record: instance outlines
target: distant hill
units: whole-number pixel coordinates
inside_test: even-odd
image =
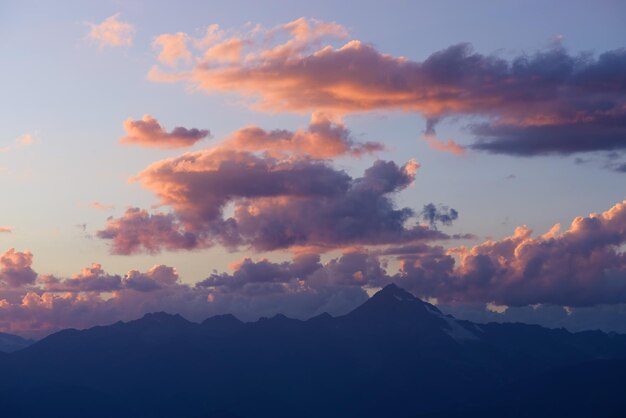
[[[324,314],[302,322],[280,315],[245,324],[231,315],[214,316],[197,325],[177,315],[154,313],[137,320],[83,330],[63,330],[19,351],[0,356],[0,411],[11,417],[29,416],[274,418],[285,417],[379,417],[558,416],[625,416],[626,379],[620,378],[626,371],[626,336],[593,332],[571,333],[563,329],[551,330],[534,325],[493,323],[481,325],[454,319],[395,285],[389,285],[349,314],[337,318]],[[588,399],[595,413],[581,407]]]
[[[25,339],[21,337],[12,334],[0,333],[0,352],[8,353],[22,349],[34,343],[34,341],[29,339]]]

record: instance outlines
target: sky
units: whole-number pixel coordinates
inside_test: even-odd
[[[623,2],[492,2],[410,1],[308,2],[266,1],[156,2],[130,1],[0,1],[0,50],[3,54],[0,141],[0,331],[39,337],[59,329],[111,323],[163,310],[197,320],[229,311],[246,320],[282,313],[303,319],[326,311],[337,316],[350,310],[392,281],[458,317],[482,321],[516,320],[579,329],[596,328],[626,332],[626,50],[626,7]]]

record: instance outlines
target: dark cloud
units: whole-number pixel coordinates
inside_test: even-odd
[[[108,217],[107,226],[104,230],[97,231],[96,236],[103,239],[111,240],[113,253],[126,255],[136,252],[140,249],[150,253],[157,253],[164,249],[171,250],[192,249],[202,245],[197,235],[191,232],[186,231],[174,215],[161,213],[151,214],[144,210],[137,208],[128,208],[122,217],[118,218]]]
[[[499,154],[506,154],[524,156],[546,155],[551,154],[566,155],[575,153],[626,149],[626,114],[617,118],[612,117],[588,116],[594,120],[587,122],[569,121],[563,123],[540,126],[523,126],[500,124],[485,124],[473,125],[470,130],[477,138],[477,142],[472,145],[473,149]]]
[[[172,207],[175,212],[167,214],[151,214],[139,209],[130,209],[120,218],[110,218],[105,229],[98,232],[98,237],[111,240],[114,253],[128,254],[140,251],[156,252],[161,249],[189,249],[208,246],[218,243],[231,247],[243,245],[259,250],[269,250],[299,246],[339,247],[356,244],[379,244],[449,238],[444,234],[421,225],[407,226],[407,222],[415,215],[410,208],[396,208],[391,196],[412,184],[419,165],[412,161],[400,167],[393,162],[377,161],[366,170],[363,177],[353,178],[322,161],[306,159],[279,160],[227,149],[218,149],[186,154],[180,157],[154,163],[136,178],[159,196],[162,204]],[[230,203],[234,203],[234,215],[228,218],[224,216],[224,207]]]
[[[438,207],[431,202],[423,207],[421,214],[420,212],[421,217],[431,225],[431,227],[436,228],[436,224],[440,223],[444,225],[451,225],[453,221],[458,218],[458,213],[455,209],[440,205]]]
[[[329,261],[325,264],[321,263],[320,256],[316,254],[308,254],[296,256],[291,262],[274,263],[267,260],[263,260],[256,262],[248,258],[236,265],[234,273],[213,274],[196,285],[200,287],[211,288],[214,292],[227,293],[237,292],[246,293],[263,291],[280,292],[285,285],[300,287],[303,291],[327,287],[344,286],[361,286],[376,287],[388,283],[390,279],[376,256],[364,251],[351,251],[344,254],[340,257]]]
[[[37,283],[44,290],[50,292],[88,292],[103,293],[119,291],[126,289],[143,292],[147,292],[171,286],[177,283],[178,279],[178,274],[174,268],[163,265],[156,265],[146,272],[143,273],[133,269],[123,276],[106,273],[102,268],[101,264],[97,263],[93,263],[90,267],[84,268],[80,273],[76,274],[69,278],[59,278],[52,275],[46,275],[40,276]]]

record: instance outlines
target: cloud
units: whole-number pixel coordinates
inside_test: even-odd
[[[105,211],[109,211],[115,208],[114,207],[114,206],[109,204],[105,204],[97,201],[93,201],[89,203],[89,205],[90,207],[96,209]]]
[[[90,29],[87,38],[98,44],[101,47],[109,47],[132,46],[135,27],[130,23],[119,20],[120,13],[116,13],[98,24],[88,22]]]
[[[605,168],[607,168],[619,173],[626,173],[626,161],[622,159],[623,160],[619,160],[620,156],[616,155],[617,156],[612,156],[608,158],[608,160],[605,164]]]
[[[513,235],[498,241],[487,241],[468,249],[461,248],[454,252],[447,251],[440,247],[432,247],[427,251],[410,256],[404,256],[402,270],[397,277],[399,284],[403,283],[418,294],[425,297],[434,297],[443,302],[479,302],[510,306],[522,306],[536,304],[549,304],[573,307],[626,303],[626,255],[623,251],[623,246],[626,242],[626,200],[604,212],[574,219],[566,231],[559,233],[560,225],[556,225],[548,232],[535,238],[526,226],[517,227]],[[461,260],[457,265],[455,255]]]
[[[195,143],[209,136],[210,132],[207,130],[202,130],[194,128],[190,129],[182,127],[175,127],[171,132],[167,132],[159,123],[156,119],[146,113],[141,120],[134,120],[130,117],[123,123],[127,136],[121,138],[119,143],[126,144],[133,144],[146,147],[163,148],[184,148],[193,146]]]
[[[89,292],[104,293],[120,291],[127,289],[143,292],[148,292],[166,287],[175,285],[179,279],[178,274],[174,268],[162,265],[156,265],[144,273],[134,270],[129,271],[125,276],[107,274],[102,268],[101,264],[97,263],[93,263],[90,267],[84,268],[80,273],[76,274],[69,278],[58,278],[52,275],[44,275],[39,277],[38,283],[44,291],[59,292]]]
[[[98,237],[111,240],[113,253],[129,254],[141,251],[155,252],[161,249],[188,249],[206,247],[218,243],[229,247],[248,246],[258,250],[270,250],[300,246],[313,246],[333,248],[356,244],[377,244],[449,238],[448,236],[423,225],[408,226],[407,222],[415,215],[410,208],[396,209],[391,197],[412,183],[419,165],[413,160],[401,167],[392,162],[377,161],[365,171],[363,177],[353,178],[343,171],[336,170],[325,161],[300,158],[277,159],[253,153],[218,147],[156,162],[140,173],[135,179],[157,195],[162,205],[171,207],[174,212],[150,214],[140,209],[130,209],[120,218],[109,218],[105,229],[98,232]],[[224,216],[225,207],[232,204],[234,208],[232,217]]]
[[[8,152],[14,149],[28,146],[33,144],[35,136],[30,133],[26,133],[15,139],[14,144],[10,145],[0,148],[0,153],[4,152]]]
[[[292,155],[299,156],[308,156],[312,158],[325,159],[343,155],[360,156],[384,150],[383,144],[375,142],[358,143],[352,137],[351,133],[339,119],[323,113],[313,113],[307,130],[300,129],[296,131],[278,130],[267,131],[255,126],[240,129],[227,139],[223,146],[231,149],[255,152],[260,151],[276,158],[284,158]]]
[[[435,125],[440,120],[432,118],[427,121],[427,126],[425,131],[422,137],[427,143],[429,147],[438,151],[447,152],[457,155],[465,155],[465,148],[461,146],[451,139],[449,138],[447,142],[441,141],[437,138],[435,130]]]
[[[302,291],[308,291],[325,287],[344,286],[366,286],[373,287],[388,283],[389,277],[380,263],[377,257],[365,251],[349,251],[323,265],[318,254],[304,254],[295,256],[292,261],[277,263],[271,262],[265,259],[256,262],[248,258],[233,266],[234,270],[233,274],[225,273],[215,273],[195,286],[210,289],[214,293],[234,293],[256,295],[262,292],[281,292],[284,286],[294,286]]]
[[[465,155],[465,149],[450,138],[447,142],[440,141],[434,134],[424,134],[422,137],[427,143],[429,147],[435,150],[444,152],[448,152],[457,155]]]
[[[16,141],[17,145],[26,146],[26,145],[30,145],[33,143],[34,139],[33,135],[29,133],[28,133],[19,137]]]
[[[192,59],[191,53],[187,47],[188,36],[185,33],[179,32],[174,34],[163,34],[156,37],[153,42],[152,45],[154,49],[160,50],[158,57],[159,61],[172,67],[175,67],[180,60],[184,63],[190,63]]]
[[[185,231],[183,227],[174,214],[164,214],[160,213],[150,214],[146,211],[138,208],[128,208],[122,217],[118,218],[108,217],[106,228],[97,232],[98,238],[112,240],[112,253],[127,255],[143,251],[155,254],[163,249],[170,250],[193,249],[209,245],[200,240],[197,233]]]
[[[615,167],[614,168],[615,171],[623,173],[626,173],[626,162],[619,164]]]
[[[434,228],[438,222],[444,225],[451,225],[453,221],[458,218],[458,211],[454,209],[450,208],[441,205],[437,206],[432,203],[428,203],[430,204],[425,205],[421,213],[422,218],[430,224]]]
[[[11,248],[0,255],[0,285],[16,288],[34,283],[37,275],[31,268],[33,258],[33,254],[29,251],[21,252],[17,251],[13,248]]]
[[[430,122],[425,140],[435,149],[461,154],[464,148],[450,140],[445,144],[434,137],[434,123],[449,117],[463,117],[479,120],[468,127],[476,139],[470,147],[475,150],[521,156],[556,154],[562,155],[603,150],[622,150],[626,148],[626,49],[603,52],[596,57],[591,54],[571,55],[558,43],[550,49],[509,59],[477,53],[467,44],[454,45],[432,54],[421,62],[382,53],[372,46],[357,40],[350,40],[338,46],[332,45],[347,36],[347,31],[338,24],[302,19],[271,29],[256,28],[232,38],[246,40],[228,60],[206,53],[212,46],[196,42],[196,64],[179,72],[167,72],[156,66],[148,73],[152,81],[172,82],[181,81],[208,93],[238,93],[260,110],[297,112],[320,111],[337,114],[378,110],[396,110],[420,113]],[[228,41],[220,37],[222,44]]]
[[[0,259],[0,330],[40,336],[63,327],[84,327],[137,318],[147,312],[160,311],[179,313],[193,320],[201,320],[211,315],[230,312],[246,320],[282,313],[299,318],[306,318],[327,311],[333,314],[345,313],[367,299],[366,289],[375,289],[392,282],[409,289],[420,297],[435,300],[441,308],[460,317],[479,321],[517,320],[578,329],[589,327],[623,331],[626,314],[626,258],[622,250],[626,239],[626,200],[601,213],[575,218],[568,229],[560,234],[558,225],[536,238],[526,227],[519,227],[512,236],[495,241],[488,240],[471,248],[446,248],[426,242],[382,246],[373,250],[361,247],[343,250],[341,255],[324,261],[318,253],[298,253],[290,261],[246,258],[232,265],[230,272],[214,273],[193,285],[181,281],[175,269],[159,264],[144,272],[133,270],[124,275],[108,274],[97,262],[68,278],[37,274],[31,268],[33,254],[10,249]],[[395,273],[385,259],[396,256],[400,261],[400,267]],[[387,190],[393,186],[382,180],[376,187]]]
[[[157,265],[145,272],[133,270],[122,276],[107,273],[96,263],[69,278],[59,278],[42,274],[32,286],[10,295],[6,289],[0,292],[0,331],[40,337],[59,329],[70,327],[82,328],[138,318],[146,313],[160,311],[179,313],[193,320],[202,320],[214,314],[233,313],[244,319],[251,319],[283,313],[303,319],[326,311],[341,315],[366,300],[368,294],[359,286],[382,272],[374,259],[369,260],[367,254],[346,254],[323,265],[317,255],[300,256],[289,262],[275,263],[265,260],[253,261],[247,258],[234,267],[233,273],[214,274],[205,280],[193,285],[182,283],[175,269],[164,265]]]
[[[123,284],[120,276],[107,274],[102,270],[102,266],[98,263],[94,263],[89,267],[85,268],[79,273],[67,279],[60,279],[51,275],[43,276],[40,280],[45,290],[60,292],[109,292],[119,290]]]

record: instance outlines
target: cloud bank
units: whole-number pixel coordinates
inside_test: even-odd
[[[38,336],[63,327],[84,327],[138,317],[145,313],[162,310],[179,313],[191,319],[200,320],[211,315],[231,312],[247,320],[283,312],[293,317],[306,318],[327,311],[333,314],[345,313],[367,299],[366,288],[375,289],[394,282],[460,316],[478,320],[526,319],[546,325],[565,325],[576,328],[577,317],[587,326],[624,331],[623,320],[626,316],[626,257],[623,250],[626,239],[626,200],[604,212],[574,219],[568,229],[560,234],[558,224],[545,234],[535,237],[527,227],[518,227],[513,235],[499,240],[489,240],[468,249],[463,247],[447,249],[425,242],[372,249],[362,248],[345,249],[341,255],[324,261],[317,253],[298,253],[289,261],[254,260],[248,257],[231,266],[232,272],[214,273],[194,284],[183,283],[173,267],[157,265],[145,272],[133,270],[124,275],[108,274],[97,262],[68,278],[37,274],[32,269],[33,253],[10,249],[0,257],[0,330]],[[396,272],[391,266],[392,258],[401,261]]]

